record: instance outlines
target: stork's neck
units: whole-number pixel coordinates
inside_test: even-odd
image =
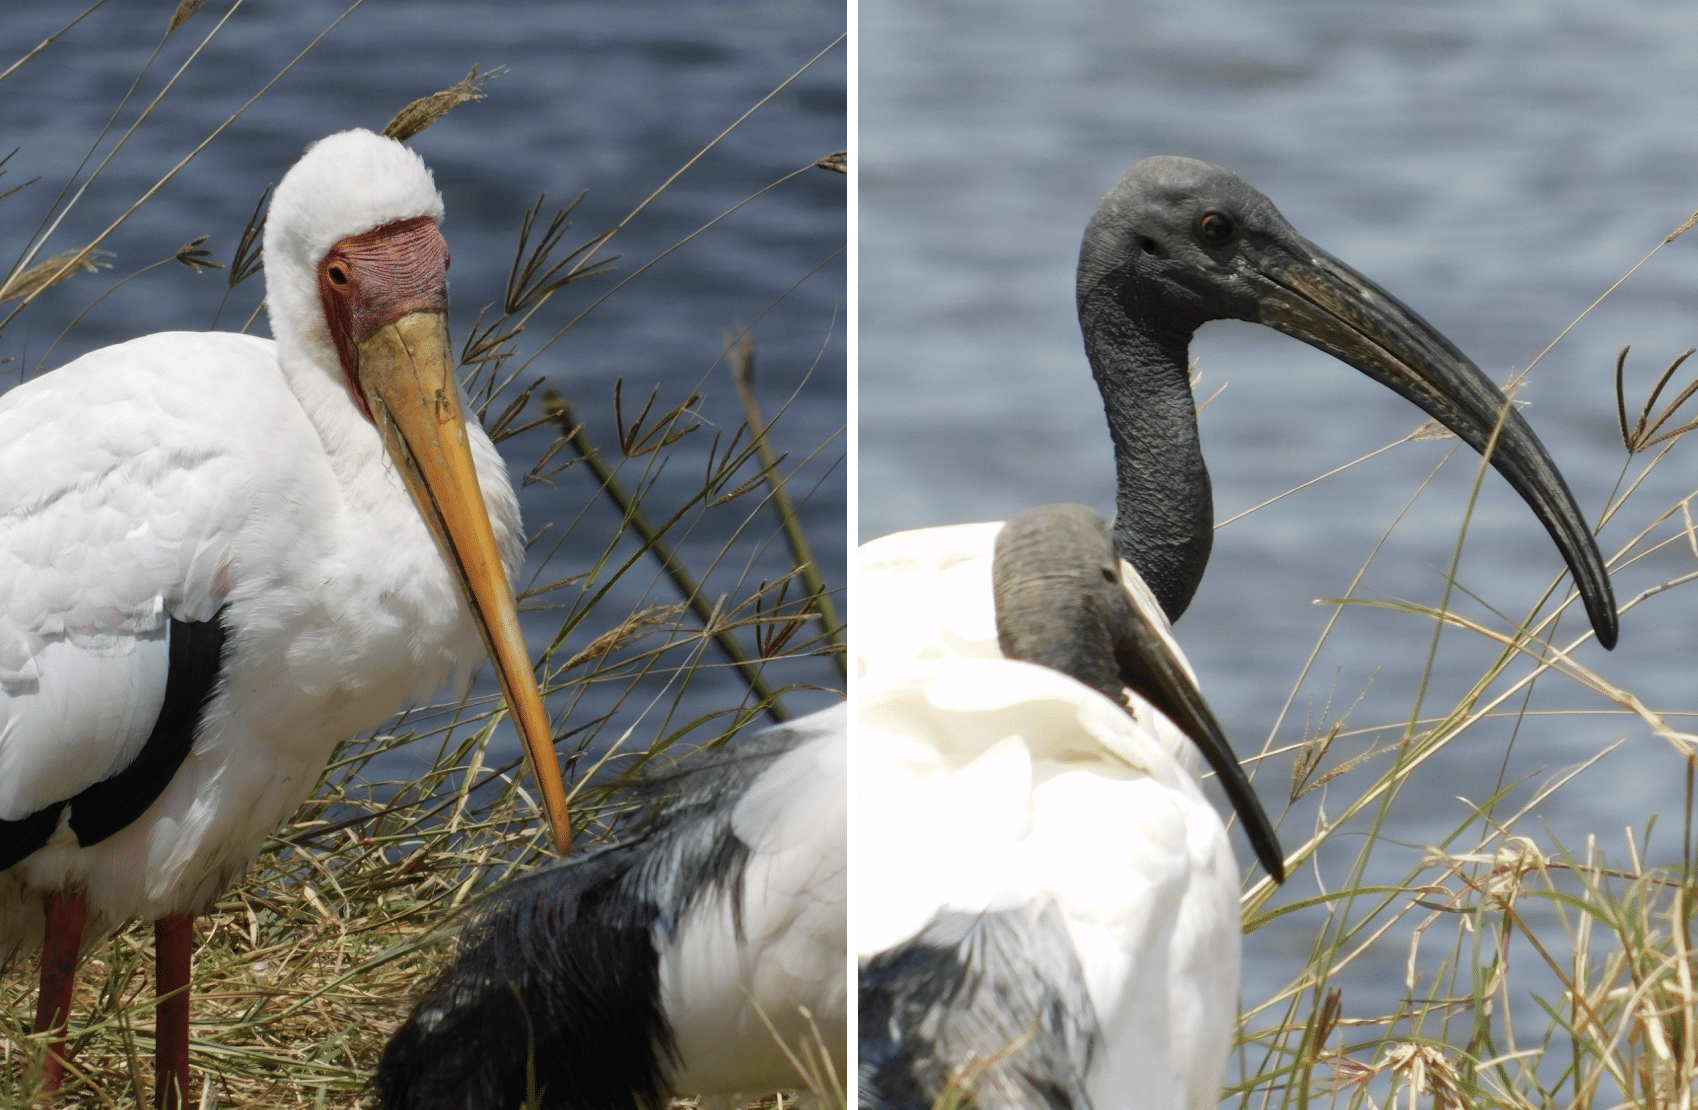
[[[278,358],[286,381],[321,439],[328,462],[345,494],[372,482],[368,475],[390,469],[381,439],[372,423],[360,410],[351,395],[334,350],[327,340],[314,344],[295,334],[278,339]],[[372,486],[388,495],[407,497],[398,477]]]
[[[1080,318],[1087,354],[1104,401],[1116,459],[1117,491],[1114,533],[1117,549],[1149,585],[1170,620],[1177,620],[1188,606],[1204,572],[1211,549],[1213,526],[1212,490],[1201,450],[1194,402],[1188,379],[1188,345],[1196,325],[1152,323],[1140,314],[1128,313],[1113,282],[1102,282],[1080,299]]]
[[[380,437],[350,392],[348,377],[341,366],[341,357],[325,319],[313,266],[280,250],[266,258],[266,300],[270,326],[282,374],[323,443],[326,455],[344,490],[360,480],[358,475],[382,461],[383,453]]]

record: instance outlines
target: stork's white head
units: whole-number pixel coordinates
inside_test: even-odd
[[[321,303],[319,266],[331,248],[344,239],[421,216],[440,223],[444,209],[430,172],[418,155],[397,141],[360,129],[336,133],[312,145],[281,181],[273,197],[265,226],[264,247],[267,301],[273,336],[278,340],[280,357],[289,362],[302,356],[327,369],[338,365],[337,349]]]
[[[570,838],[565,794],[549,728],[475,468],[447,328],[447,245],[437,227],[444,206],[420,157],[392,140],[359,129],[330,136],[311,147],[277,186],[264,236],[267,295],[279,363],[342,480],[382,489],[386,471],[399,478],[461,587],[471,615],[479,625],[541,784],[557,847],[564,852]]]

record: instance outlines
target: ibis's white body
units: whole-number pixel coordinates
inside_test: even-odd
[[[995,522],[894,534],[861,547],[855,590],[855,640],[858,659],[853,941],[863,960],[913,937],[940,911],[999,910],[1054,901],[1065,920],[1102,1033],[1086,1082],[1095,1110],[1200,1110],[1217,1105],[1237,1007],[1240,958],[1239,877],[1223,824],[1199,788],[1200,757],[1181,732],[1145,705],[1135,718],[1084,684],[1047,668],[1002,658],[997,643],[991,576]],[[1167,624],[1132,568],[1122,562],[1123,586],[1163,629]]]
[[[749,849],[748,867],[741,888],[705,897],[683,917],[675,939],[656,926],[661,1006],[675,1034],[680,1064],[667,1076],[674,1092],[710,1096],[707,1104],[736,1105],[733,1096],[759,1097],[798,1085],[797,1070],[785,1053],[785,1046],[805,1060],[825,1048],[840,1083],[847,1083],[846,864],[847,748],[846,709],[820,712],[793,725],[818,733],[777,759],[735,802],[731,830]],[[733,921],[732,898],[741,898],[741,931]]]
[[[154,918],[203,908],[246,866],[266,836],[306,797],[338,739],[381,723],[407,702],[438,687],[453,668],[482,658],[481,638],[437,548],[370,423],[352,400],[317,302],[313,263],[337,237],[391,220],[442,211],[428,173],[409,151],[369,135],[342,135],[319,144],[323,173],[361,173],[369,188],[347,211],[313,211],[311,175],[297,168],[274,203],[266,239],[268,293],[278,342],[228,333],[161,333],[99,350],[0,396],[0,819],[15,820],[107,778],[130,762],[151,731],[165,688],[167,618],[202,622],[225,610],[224,666],[187,760],[145,815],[101,843],[81,848],[63,822],[52,841],[0,876],[0,960],[40,937],[42,891],[86,889],[89,939],[131,917]],[[482,491],[510,576],[523,557],[516,501],[498,453],[475,423],[468,428]]]

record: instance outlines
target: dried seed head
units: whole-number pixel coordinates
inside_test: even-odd
[[[588,662],[603,658],[676,620],[687,607],[687,603],[679,603],[656,605],[631,613],[615,628],[595,638],[591,643],[571,657],[556,673],[562,674]]]
[[[1435,420],[1427,419],[1409,436],[1413,440],[1439,440],[1455,438],[1453,433]]]
[[[1664,238],[1665,244],[1673,241],[1698,224],[1698,212],[1697,210]]]
[[[1405,1041],[1393,1044],[1387,1052],[1385,1064],[1392,1072],[1404,1075],[1415,1094],[1431,1094],[1435,1110],[1463,1110],[1471,1104],[1461,1088],[1460,1076],[1453,1062],[1434,1046]]]
[[[843,174],[847,174],[847,150],[835,152],[819,159],[814,163],[814,167]]]
[[[400,141],[406,141],[430,125],[453,108],[464,102],[483,99],[481,88],[487,80],[507,71],[504,65],[480,74],[478,66],[474,63],[465,78],[448,88],[415,100],[404,107],[383,129],[382,135]]]
[[[205,0],[180,0],[173,14],[167,31],[168,35],[176,30],[203,6]]]
[[[86,247],[79,250],[63,252],[33,266],[0,285],[0,302],[31,295],[64,281],[79,270],[93,272],[111,265],[103,260],[112,257],[112,252]]]
[[[210,237],[202,235],[178,249],[174,257],[180,263],[190,268],[197,274],[202,272],[203,268],[224,269],[224,263],[215,260],[210,251],[202,246]]]

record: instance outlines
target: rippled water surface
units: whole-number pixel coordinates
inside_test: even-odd
[[[1101,196],[1131,162],[1154,153],[1188,154],[1232,167],[1268,194],[1302,233],[1366,273],[1442,329],[1498,381],[1526,364],[1598,294],[1698,206],[1698,143],[1691,120],[1698,75],[1698,11],[1679,4],[1348,2],[1341,0],[1088,0],[1055,6],[996,0],[863,0],[860,102],[862,134],[859,530],[863,538],[926,524],[998,518],[1039,501],[1076,500],[1112,510],[1112,459],[1074,317],[1072,270],[1083,225]],[[1392,611],[1349,609],[1299,682],[1331,607],[1395,521],[1355,596],[1437,603],[1476,469],[1464,450],[1410,503],[1454,441],[1411,443],[1220,528],[1209,574],[1177,633],[1239,750],[1289,745],[1366,693],[1349,717],[1352,727],[1408,721],[1433,633],[1430,621]],[[1526,820],[1580,850],[1590,833],[1619,858],[1623,826],[1663,814],[1652,856],[1677,854],[1682,765],[1669,746],[1596,695],[1549,677],[1540,682],[1506,761],[1510,725],[1487,723],[1421,771],[1390,813],[1376,857],[1393,877],[1467,813],[1458,796],[1481,799],[1500,777],[1538,782],[1620,740],[1621,747]],[[1204,396],[1226,387],[1201,419],[1220,521],[1408,433],[1420,418],[1405,402],[1329,357],[1262,327],[1212,323],[1194,345]],[[1629,397],[1643,397],[1655,372],[1698,337],[1698,239],[1670,245],[1541,361],[1519,396],[1587,513],[1596,515],[1624,475],[1610,372],[1617,349],[1631,342]],[[1582,646],[1578,659],[1662,710],[1698,709],[1698,599],[1687,589],[1663,594],[1624,616],[1619,650]],[[1488,474],[1470,528],[1459,581],[1505,613],[1520,616],[1563,568],[1540,525],[1495,474]],[[1694,488],[1698,444],[1678,445],[1602,535],[1608,555]],[[1250,937],[1245,995],[1254,1000],[1295,972],[1313,934],[1313,919]],[[1422,705],[1429,712],[1452,706],[1493,657],[1481,638],[1447,631]],[[1681,542],[1616,574],[1620,599],[1694,569],[1694,549]],[[1405,948],[1390,940],[1363,958],[1351,988],[1388,1001],[1401,989]],[[1316,806],[1342,804],[1361,772],[1308,796],[1281,823],[1287,841],[1299,842]],[[1271,811],[1283,809],[1291,757],[1277,755],[1258,780]],[[1468,615],[1504,626],[1481,605],[1458,598]],[[1582,632],[1578,608],[1561,628]]]
[[[104,243],[112,268],[61,285],[4,330],[0,388],[98,346],[156,330],[209,328],[225,291],[225,272],[194,273],[174,261],[112,291],[60,337],[71,317],[119,280],[203,234],[214,257],[227,263],[256,201],[314,139],[348,127],[380,128],[408,101],[454,83],[473,65],[501,69],[479,102],[462,105],[414,139],[444,195],[452,257],[452,333],[464,338],[479,307],[501,299],[524,209],[546,193],[548,211],[585,192],[563,241],[570,247],[612,225],[843,31],[841,3],[731,0],[629,3],[531,0],[497,3],[365,0],[281,76],[277,75],[347,8],[320,0],[214,1],[169,38],[104,142],[97,138],[164,33],[171,2],[111,0],[0,83],[0,129],[11,155],[0,188],[40,179],[0,204],[0,249],[15,258],[39,220],[92,147],[96,164],[181,66],[182,74],[48,240],[46,254],[84,245],[271,80],[277,81]],[[531,362],[526,373],[565,393],[599,445],[612,448],[612,387],[624,379],[627,421],[656,384],[665,409],[699,390],[702,425],[659,478],[649,507],[661,520],[700,484],[709,439],[743,419],[721,352],[729,330],[752,325],[760,400],[769,416],[785,409],[773,435],[829,584],[841,588],[844,552],[844,177],[809,169],[729,215],[611,296]],[[569,286],[534,320],[518,345],[528,354],[624,277],[774,181],[845,145],[845,53],[839,45],[740,125],[640,213],[603,253],[619,254],[614,276]],[[587,570],[619,524],[582,466],[521,493],[528,527],[557,526],[534,550],[531,578],[546,581]],[[707,594],[743,593],[787,569],[782,547],[756,540],[777,530],[770,509],[754,512],[756,495],[709,510],[675,538],[684,562],[710,575]],[[88,6],[82,3],[6,4],[0,14],[0,50],[7,64]],[[615,614],[677,597],[652,566],[641,561],[594,621],[585,622],[567,652],[606,631]],[[692,683],[691,714],[740,701],[742,686],[712,659]],[[770,672],[773,683],[842,687],[834,669],[818,658]],[[546,428],[502,444],[516,477],[550,444]],[[218,326],[240,328],[260,298],[259,279],[233,291]],[[664,707],[674,678],[656,675],[641,697],[626,702],[615,730],[634,725],[651,695]],[[555,614],[526,615],[533,652],[554,635]],[[793,713],[830,703],[831,695],[806,688],[785,697]],[[545,569],[541,555],[568,524],[576,529]],[[733,535],[744,537],[729,559],[715,559]],[[637,731],[651,735],[662,723],[654,712]]]

